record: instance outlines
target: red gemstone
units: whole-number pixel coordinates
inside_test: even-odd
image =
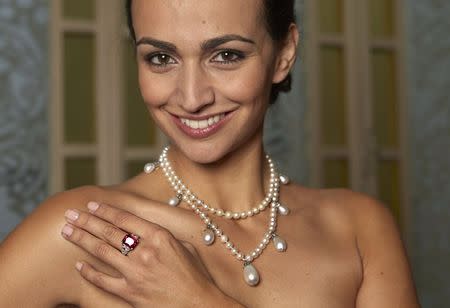
[[[122,241],[122,243],[128,246],[129,248],[134,249],[139,243],[139,238],[137,235],[131,234],[127,234]]]

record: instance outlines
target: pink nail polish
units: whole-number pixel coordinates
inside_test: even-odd
[[[87,206],[90,211],[90,212],[94,212],[98,209],[99,205],[97,202],[94,202],[92,201],[88,203]]]
[[[73,228],[70,226],[66,224],[63,228],[62,230],[62,234],[69,237],[73,232]]]
[[[65,217],[72,221],[74,221],[78,219],[79,218],[79,214],[78,212],[74,210],[68,209],[65,213]]]

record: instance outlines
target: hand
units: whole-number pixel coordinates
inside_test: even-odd
[[[63,229],[62,235],[68,240],[79,246],[100,260],[116,269],[122,277],[113,277],[97,270],[91,265],[86,262],[77,262],[76,266],[83,278],[98,287],[123,299],[134,307],[143,307],[158,306],[169,303],[173,306],[198,306],[216,304],[221,300],[225,301],[229,300],[216,286],[197,252],[192,244],[177,240],[169,231],[158,225],[136,216],[128,212],[109,205],[90,202],[88,206],[90,212],[71,210],[66,211],[66,219],[69,223]],[[126,256],[121,253],[122,239],[129,233],[140,235],[139,244]]]

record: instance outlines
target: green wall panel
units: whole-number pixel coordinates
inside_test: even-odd
[[[63,0],[63,16],[69,19],[90,20],[94,20],[96,15],[95,8],[96,0]]]
[[[344,58],[342,47],[334,47],[322,46],[320,50],[320,66],[321,110],[322,144],[327,145],[343,146],[347,144],[347,117],[346,94],[345,88],[346,84],[345,78],[346,78]]]
[[[96,113],[95,102],[96,88],[95,81],[96,75],[95,70],[96,64],[95,57],[96,49],[94,36],[90,34],[65,33],[64,38],[64,56],[63,60],[64,68],[64,132],[65,142],[70,143],[93,143],[96,139],[96,132],[95,125]]]

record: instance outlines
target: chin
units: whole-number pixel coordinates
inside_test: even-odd
[[[219,161],[231,152],[231,148],[227,147],[223,145],[217,145],[217,143],[199,142],[185,142],[177,143],[171,142],[172,146],[174,146],[187,158],[192,161],[201,164],[211,164]]]

